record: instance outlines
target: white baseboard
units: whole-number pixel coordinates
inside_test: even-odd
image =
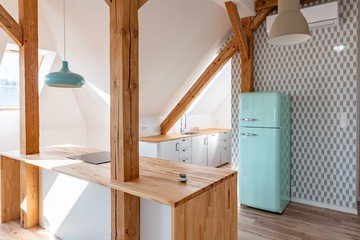
[[[342,212],[349,213],[357,215],[358,214],[357,209],[341,207],[329,204],[326,204],[312,201],[295,198],[294,198],[289,199],[293,202],[305,204],[317,207],[329,209]]]

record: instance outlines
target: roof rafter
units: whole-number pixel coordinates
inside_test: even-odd
[[[139,9],[149,0],[138,0],[138,9]],[[104,0],[109,6],[112,0]]]
[[[232,27],[238,47],[240,51],[242,56],[246,59],[250,58],[249,57],[249,49],[246,38],[245,33],[243,29],[240,17],[236,6],[233,2],[229,1],[224,3],[225,4],[228,14]]]
[[[169,131],[186,111],[194,101],[196,99],[209,83],[210,81],[233,55],[238,49],[238,46],[236,42],[235,38],[232,38],[221,51],[218,55],[209,65],[193,85],[174,108],[161,124],[160,128],[161,130],[161,134],[164,135],[168,133]]]
[[[23,33],[22,28],[18,22],[12,18],[12,17],[0,3],[0,27],[4,29],[4,30],[18,46],[22,46],[23,44]]]

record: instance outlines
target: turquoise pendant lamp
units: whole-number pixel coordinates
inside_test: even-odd
[[[71,72],[68,67],[68,62],[66,61],[62,61],[62,66],[60,70],[61,71],[49,73],[45,77],[45,83],[46,85],[51,87],[68,88],[79,88],[84,85],[85,81],[83,77],[81,75]]]
[[[83,77],[81,75],[71,72],[68,67],[68,63],[66,60],[62,61],[62,66],[59,72],[53,72],[46,75],[44,80],[46,85],[50,87],[67,88],[79,88],[84,85],[85,81]],[[65,0],[63,0],[63,6],[64,30],[63,28],[64,34],[64,59],[66,59],[66,48],[65,33],[66,35],[65,26]]]

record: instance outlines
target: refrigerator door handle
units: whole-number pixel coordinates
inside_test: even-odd
[[[252,121],[256,121],[256,119],[252,118],[242,118],[241,121],[251,122]]]
[[[242,133],[239,135],[244,136],[257,136],[257,134],[251,133]]]

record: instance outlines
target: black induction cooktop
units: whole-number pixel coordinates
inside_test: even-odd
[[[110,162],[110,152],[106,151],[100,151],[102,152],[98,152],[86,154],[74,156],[67,157],[70,159],[79,160],[81,160],[88,163],[97,165]]]

